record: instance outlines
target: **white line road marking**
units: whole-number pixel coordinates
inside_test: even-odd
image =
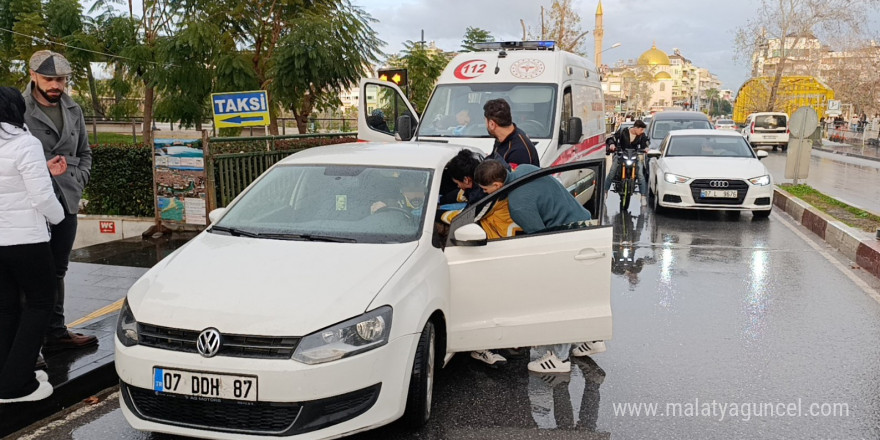
[[[793,217],[790,222],[788,219],[782,218],[782,214],[774,211],[772,216],[778,216],[780,221],[788,228],[805,241],[807,244],[818,252],[830,262],[839,270],[849,278],[869,296],[880,304],[880,294],[867,283],[852,272],[851,269],[844,265],[828,252],[816,243],[809,237],[799,230],[793,224]]]
[[[18,440],[34,440],[51,431],[64,426],[70,422],[74,422],[81,417],[102,407],[108,402],[118,400],[119,392],[117,391],[104,397],[102,401],[93,405],[86,405],[66,415],[61,419],[55,420],[45,425],[26,435],[19,437]]]

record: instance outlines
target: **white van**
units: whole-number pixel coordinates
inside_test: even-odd
[[[429,102],[420,117],[395,84],[374,79],[361,79],[360,89],[358,138],[363,141],[394,141],[445,142],[475,147],[487,154],[491,153],[495,140],[486,131],[483,105],[490,99],[503,98],[510,104],[514,123],[528,135],[537,149],[542,167],[604,156],[605,127],[604,100],[599,77],[592,62],[580,56],[557,49],[552,41],[486,43],[479,45],[479,52],[460,53],[452,59],[439,78]],[[557,176],[583,204],[592,198],[594,176],[581,172]]]
[[[778,112],[760,112],[750,114],[747,118],[742,133],[755,150],[762,147],[771,147],[774,152],[780,147],[783,152],[787,150],[789,141],[788,116],[786,113]]]

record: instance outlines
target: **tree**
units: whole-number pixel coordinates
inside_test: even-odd
[[[408,89],[408,99],[418,112],[423,111],[432,92],[436,82],[448,62],[448,58],[439,50],[426,48],[423,43],[415,43],[411,41],[406,41],[401,56],[389,59],[388,64],[393,67],[406,69],[409,82]]]
[[[541,19],[542,25],[541,40],[551,39],[556,41],[557,46],[562,50],[584,55],[586,54],[583,48],[584,37],[590,33],[590,31],[582,31],[580,26],[581,18],[574,10],[572,6],[572,0],[554,0],[551,6],[549,17],[545,18],[544,7],[541,8]]]
[[[778,88],[785,71],[785,65],[793,50],[809,36],[817,32],[840,33],[847,31],[858,32],[867,14],[867,5],[876,4],[876,0],[761,0],[760,14],[754,14],[752,19],[744,26],[737,30],[735,42],[738,58],[751,60],[763,50],[768,50],[769,41],[774,40],[781,42],[778,57],[765,111],[772,111],[776,109]]]
[[[463,52],[471,52],[476,51],[475,44],[494,41],[494,39],[489,31],[469,26],[466,30],[461,47]]]
[[[706,90],[706,97],[709,102],[709,108],[708,113],[711,117],[719,114],[718,107],[715,105],[720,96],[719,90],[714,88],[709,88],[711,89]]]
[[[379,61],[379,50],[383,43],[369,24],[376,21],[364,11],[345,0],[331,13],[304,13],[289,22],[288,33],[280,40],[274,56],[274,62],[269,72],[272,78],[270,89],[278,102],[293,113],[300,133],[306,132],[309,117],[315,109],[320,111],[337,108],[341,105],[339,94],[357,83],[361,77],[369,75],[371,66]]]

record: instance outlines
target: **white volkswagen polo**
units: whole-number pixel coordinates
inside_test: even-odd
[[[682,130],[670,132],[661,143],[658,150],[649,150],[647,154],[649,161],[649,182],[650,194],[655,212],[667,208],[744,211],[751,210],[756,217],[768,217],[772,208],[773,187],[770,173],[760,160],[769,154],[764,151],[754,151],[740,133],[724,130]]]
[[[568,228],[490,241],[474,219],[482,202],[460,214],[447,232],[435,223],[444,167],[460,147],[434,144],[351,144],[310,149],[289,157],[269,169],[227,207],[211,213],[212,226],[151,269],[129,291],[119,318],[116,342],[116,362],[124,417],[135,429],[206,438],[237,439],[338,437],[402,419],[417,428],[430,417],[434,373],[454,352],[611,338],[610,282],[611,227],[594,222]],[[602,161],[589,161],[543,170],[516,181],[513,186],[526,185],[535,178],[564,171],[576,172],[591,180],[602,175]],[[601,218],[601,199],[589,204],[596,218]],[[504,196],[504,188],[490,197]]]

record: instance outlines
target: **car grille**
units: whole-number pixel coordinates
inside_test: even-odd
[[[696,204],[710,204],[733,205],[741,205],[743,202],[748,191],[749,186],[745,181],[739,180],[717,179],[698,179],[693,181],[690,185],[693,199]],[[737,190],[737,198],[700,198],[701,190]],[[709,182],[719,182],[727,182],[727,187],[712,187]]]
[[[313,401],[289,403],[263,402],[244,402],[215,399],[196,398],[153,391],[136,387],[120,382],[121,392],[126,405],[137,417],[154,422],[197,429],[221,432],[243,433],[257,435],[286,436],[310,432],[350,420],[367,411],[376,403],[381,389],[381,383],[360,390],[337,396]]]
[[[222,346],[216,356],[222,356],[267,359],[291,359],[300,339],[296,337],[280,337],[222,334]],[[170,328],[147,324],[138,323],[139,344],[144,346],[173,351],[197,353],[196,342],[200,331]]]

